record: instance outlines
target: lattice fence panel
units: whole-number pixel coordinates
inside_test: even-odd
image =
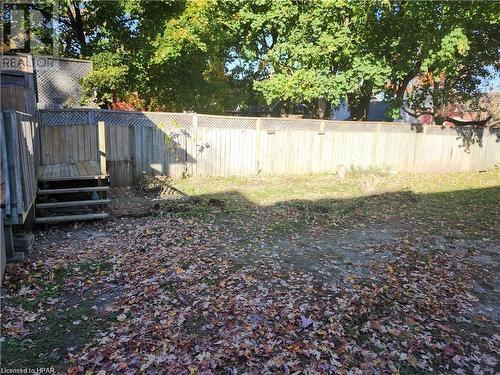
[[[36,81],[38,96],[39,109],[51,108],[74,107],[80,105],[80,101],[82,96],[82,90],[80,80],[92,71],[92,63],[88,61],[65,59],[60,59],[52,57],[43,56],[39,57],[34,57],[34,64],[36,71]]]
[[[280,131],[278,130],[287,131],[302,131],[306,130],[313,131],[319,131],[320,127],[320,121],[316,120],[304,119],[291,119],[289,120],[285,119],[263,118],[261,121],[261,129],[269,131]]]
[[[41,110],[40,115],[41,121],[43,126],[85,125],[91,124],[95,125],[100,121],[104,121],[106,124],[116,126],[132,126],[157,127],[171,130],[190,129],[192,125],[192,115],[188,114],[141,112],[113,111],[86,109],[78,110],[72,109],[62,110]]]
[[[96,123],[99,121],[104,121],[107,125],[126,126],[134,126],[157,127],[168,129],[190,129],[192,122],[192,115],[188,114],[165,113],[159,112],[135,112],[96,110],[94,118]]]
[[[228,117],[216,116],[198,115],[198,125],[200,128],[227,129],[256,129],[256,119],[251,118],[237,117]]]
[[[54,126],[77,125],[89,125],[89,115],[91,111],[87,110],[66,110],[48,111],[41,110],[39,113],[40,122],[41,126]]]

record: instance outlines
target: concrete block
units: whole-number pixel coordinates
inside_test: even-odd
[[[34,234],[30,233],[26,233],[21,236],[17,236],[13,238],[14,251],[17,252],[21,252],[28,256],[31,252],[33,245],[35,237]]]

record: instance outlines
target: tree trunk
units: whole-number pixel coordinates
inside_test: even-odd
[[[328,107],[328,102],[324,96],[322,96],[322,97],[318,99],[318,118],[322,119],[326,118],[327,111]]]
[[[348,105],[351,117],[351,120],[358,121],[368,121],[369,106],[371,98],[371,92],[370,95],[365,94],[361,95],[348,95]]]
[[[416,60],[415,65],[411,71],[409,71],[397,85],[396,96],[396,101],[395,99],[396,104],[400,107],[404,106],[404,98],[406,91],[407,88],[409,84],[419,73],[421,65],[421,60]]]
[[[351,120],[358,121],[368,121],[369,107],[370,103],[373,89],[371,82],[367,82],[365,81],[360,88],[358,93],[348,95],[348,103],[349,109],[351,116]]]
[[[80,1],[73,1],[66,5],[66,11],[68,19],[67,25],[70,27],[74,35],[76,41],[79,45],[79,53],[82,58],[88,56],[86,37],[84,30],[84,23],[80,7],[81,4]]]

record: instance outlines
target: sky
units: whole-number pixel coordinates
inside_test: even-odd
[[[492,77],[488,79],[482,79],[482,81],[480,87],[480,91],[483,92],[500,91],[500,72],[498,71],[495,72],[493,67],[487,69],[492,73]]]

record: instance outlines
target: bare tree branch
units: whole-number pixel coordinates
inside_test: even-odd
[[[446,121],[452,122],[455,126],[485,126],[492,117],[491,115],[485,119],[481,120],[477,120],[465,121],[450,117],[446,117],[445,120]]]

